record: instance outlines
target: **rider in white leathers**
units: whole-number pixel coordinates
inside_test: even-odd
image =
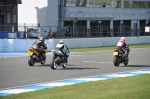
[[[70,52],[67,46],[65,44],[64,46],[64,42],[65,41],[61,40],[60,41],[56,46],[56,50],[57,50],[61,51],[64,55],[64,57],[67,64],[68,60],[68,56],[70,56],[66,54],[69,52]]]

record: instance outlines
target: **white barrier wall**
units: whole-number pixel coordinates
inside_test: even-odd
[[[1,48],[0,46],[0,52],[27,52],[29,47],[33,46],[32,45],[35,41],[35,39],[0,39],[0,44]],[[49,51],[53,49],[52,48],[56,47],[54,45],[54,40],[52,39],[48,39],[50,40],[46,40],[45,42],[47,45]]]
[[[107,46],[115,46],[118,41],[121,38],[119,37],[109,37],[107,38],[84,38],[68,39],[64,39],[65,44],[70,48],[83,48],[90,47]],[[33,46],[32,45],[35,41],[35,39],[0,39],[0,52],[27,52],[29,47]],[[150,43],[150,36],[143,36],[141,37],[126,37],[125,40],[126,38],[126,43],[129,44],[146,44]],[[49,39],[44,42],[47,44],[48,50],[49,51],[55,48],[55,46],[59,41],[61,39]]]

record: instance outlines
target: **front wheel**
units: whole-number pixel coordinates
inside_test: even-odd
[[[62,67],[65,68],[66,68],[67,64],[68,63],[64,63]]]
[[[56,59],[56,55],[53,55],[51,63],[51,69],[56,69],[58,65],[58,63],[54,60]]]
[[[28,58],[28,62],[29,66],[34,66],[35,62],[32,56],[29,56]]]
[[[46,61],[46,56],[44,56],[41,61],[41,64],[44,65]]]
[[[113,61],[114,66],[119,66],[120,62],[119,64],[119,58],[116,56],[114,56]]]
[[[124,66],[128,65],[129,59],[129,57],[125,57],[124,65],[126,65]]]

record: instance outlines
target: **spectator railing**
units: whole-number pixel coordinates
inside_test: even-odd
[[[0,38],[27,38],[25,37],[24,36],[24,32],[26,27],[38,27],[43,29],[50,33],[50,35],[49,33],[50,38],[84,38],[101,37],[120,37],[125,36],[123,37],[140,36],[150,36],[150,26],[141,26],[137,27],[125,26],[119,27],[121,26],[112,26],[114,27],[106,26],[92,26],[89,28],[88,28],[85,26],[70,26],[70,33],[66,32],[66,26],[59,27],[55,26],[44,26],[30,25],[26,26],[24,25],[20,26],[10,25],[0,25]],[[6,33],[10,33],[7,35],[6,37]],[[15,34],[16,34],[16,36],[12,36]]]

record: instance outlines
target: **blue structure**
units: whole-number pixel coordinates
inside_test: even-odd
[[[9,37],[8,32],[0,32],[0,39],[8,38]]]

